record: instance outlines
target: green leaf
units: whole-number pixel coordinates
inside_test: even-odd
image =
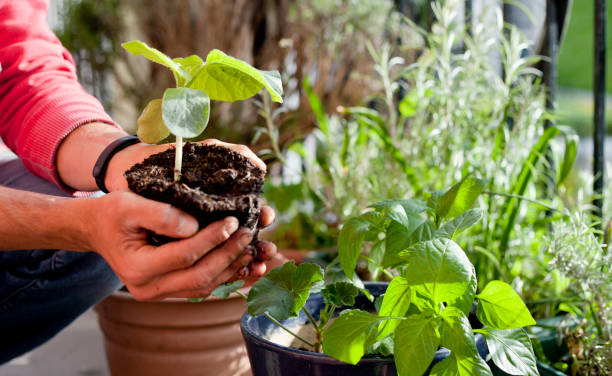
[[[304,78],[303,83],[304,92],[317,121],[318,126],[322,133],[327,137],[329,137],[329,126],[327,120],[325,109],[323,105],[310,84],[308,78]]]
[[[419,224],[412,230],[394,221],[387,228],[385,240],[385,253],[382,266],[387,267],[392,267],[404,262],[404,258],[400,257],[400,253],[414,244],[424,241],[433,239],[435,230],[431,222],[422,219],[422,222]]]
[[[199,56],[193,55],[183,58],[176,58],[172,60],[184,71],[188,73],[193,76],[204,64],[203,60]]]
[[[462,357],[451,353],[450,356],[435,365],[432,369],[430,375],[433,376],[492,376],[492,372],[484,360],[480,356]]]
[[[297,316],[300,310],[304,305],[309,295],[311,286],[316,282],[323,280],[323,271],[319,265],[308,263],[303,263],[298,266],[292,261],[287,263],[272,270],[253,285],[249,293],[247,301],[248,312],[253,316],[257,316],[267,312],[278,320],[284,320],[290,317]]]
[[[409,375],[422,376],[429,366],[434,357],[440,343],[439,334],[432,318],[426,318],[420,315],[413,315],[408,317],[399,324],[395,331],[394,347],[395,353],[394,357],[398,375],[405,376]]]
[[[503,371],[509,374],[514,375],[537,376],[538,374],[535,355],[528,335],[526,331],[522,329],[501,330],[487,329],[482,329],[478,331],[483,334],[486,340],[493,362]]]
[[[471,209],[465,212],[454,218],[446,223],[436,231],[436,236],[441,237],[445,237],[451,239],[453,239],[456,234],[473,225],[481,219],[482,215],[482,210],[477,208],[475,209]]]
[[[169,57],[160,51],[147,45],[146,43],[136,40],[128,42],[124,43],[123,42],[122,47],[135,56],[142,56],[152,61],[167,67],[171,69],[175,77],[177,84],[185,82],[191,78],[188,73],[182,70],[176,62],[175,62]]]
[[[436,213],[440,218],[453,218],[465,212],[471,208],[486,185],[487,181],[482,179],[478,179],[468,176],[463,179],[452,187],[439,198]]]
[[[369,347],[366,351],[367,354],[377,354],[384,357],[391,357],[394,353],[394,336],[388,336],[383,339],[379,341],[377,341]]]
[[[189,88],[202,90],[208,94],[211,99],[215,100],[232,102],[249,98],[258,93],[261,89],[265,88],[269,93],[273,101],[282,103],[282,83],[280,78],[280,74],[271,72],[262,72],[243,61],[227,55],[221,51],[215,49],[208,54],[205,65],[200,69],[195,77],[188,84]]]
[[[355,297],[359,294],[359,289],[351,283],[345,282],[338,282],[331,284],[327,285],[321,292],[322,295],[326,304],[334,305],[337,307],[346,306],[350,306],[354,305],[355,301]]]
[[[343,270],[348,277],[352,278],[360,255],[362,250],[362,245],[366,235],[373,225],[379,221],[380,217],[378,213],[374,212],[367,212],[359,216],[351,218],[343,225],[338,238],[338,246],[339,262]]]
[[[436,307],[442,302],[451,302],[465,294],[474,274],[474,268],[461,248],[453,240],[441,238],[419,243],[409,250],[410,255],[408,263],[402,274],[407,280],[409,284],[433,300]]]
[[[488,283],[480,294],[476,296],[479,300],[477,308],[477,316],[482,323],[486,326],[493,329],[512,329],[536,324],[529,311],[521,299],[511,286],[501,281],[494,280]]]
[[[245,282],[242,280],[238,280],[233,282],[220,285],[210,294],[224,299],[241,288],[244,284]]]
[[[417,90],[413,89],[402,99],[399,105],[399,111],[403,117],[413,117],[418,109],[418,105],[419,95]]]
[[[162,107],[162,114],[163,122],[173,135],[188,138],[192,138],[201,134],[208,124],[210,107],[210,99],[203,91],[184,88],[169,88],[164,92]]]
[[[411,297],[410,287],[406,279],[398,275],[397,277],[393,278],[386,290],[384,296],[379,312],[379,316],[384,316],[403,317],[410,307]],[[386,320],[381,323],[378,329],[377,340],[381,340],[391,334],[399,324],[399,320]]]
[[[385,240],[383,239],[374,244],[370,250],[369,257],[373,262],[368,262],[367,267],[368,265],[368,270],[372,275],[372,280],[376,280],[380,272],[380,268],[383,263],[386,251],[385,244]]]
[[[156,144],[168,137],[170,133],[169,129],[165,125],[162,118],[162,99],[154,99],[147,104],[137,121],[138,128],[137,129],[137,135],[142,142],[153,144]]]
[[[455,307],[462,311],[466,315],[468,315],[473,305],[476,294],[477,288],[477,278],[475,270],[472,264],[472,277],[470,280],[465,293],[453,301],[448,302],[449,306]]]
[[[323,334],[323,351],[328,355],[338,360],[351,364],[356,364],[363,356],[367,348],[373,343],[377,324],[381,319],[378,317],[362,310],[349,310],[342,313],[327,329]]]
[[[564,126],[557,126],[561,131],[565,138],[565,151],[563,154],[563,160],[561,164],[561,168],[559,170],[557,185],[561,185],[569,175],[574,165],[578,147],[579,138],[574,129],[570,127]]]
[[[445,347],[455,354],[462,357],[469,357],[478,356],[478,352],[470,324],[465,314],[457,308],[453,307],[446,307],[442,313],[442,320],[440,328],[440,334],[441,338],[440,342],[441,346]]]

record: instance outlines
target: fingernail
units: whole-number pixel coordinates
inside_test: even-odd
[[[184,236],[190,236],[196,233],[198,230],[199,225],[198,225],[197,221],[193,220],[187,216],[181,215],[179,218],[178,227],[177,231],[179,235]]]
[[[239,277],[245,277],[249,275],[249,270],[248,266],[244,266],[240,268],[238,272]]]
[[[256,248],[251,245],[250,245],[245,249],[245,253],[250,255],[251,256],[255,256],[256,254]]]
[[[223,230],[225,238],[229,238],[238,228],[239,224],[237,218],[233,217],[229,216],[231,217],[226,217],[224,221],[224,226]]]

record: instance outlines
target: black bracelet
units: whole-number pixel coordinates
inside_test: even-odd
[[[107,168],[112,156],[123,149],[136,143],[141,142],[137,136],[125,136],[114,141],[105,148],[98,158],[93,169],[93,176],[98,187],[102,192],[109,193],[104,183]]]

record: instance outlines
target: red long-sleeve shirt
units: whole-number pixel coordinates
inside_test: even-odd
[[[6,145],[21,158],[26,167],[35,174],[60,185],[55,162],[57,150],[63,139],[78,126],[95,121],[115,125],[97,99],[87,94],[78,82],[74,63],[70,55],[50,29],[46,21],[48,0],[0,0],[0,136]]]

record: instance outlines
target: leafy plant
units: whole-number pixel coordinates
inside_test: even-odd
[[[447,347],[452,355],[433,367],[431,375],[492,375],[489,367],[478,354],[473,333],[480,333],[485,337],[494,363],[505,372],[512,374],[537,375],[536,360],[528,334],[521,327],[534,325],[535,321],[512,287],[501,281],[491,281],[478,294],[475,269],[460,246],[453,239],[459,233],[479,221],[483,215],[479,209],[471,209],[487,182],[467,176],[447,191],[431,193],[426,202],[412,199],[389,199],[370,205],[369,210],[343,224],[338,241],[339,263],[344,273],[342,281],[334,277],[334,270],[330,265],[324,270],[317,265],[305,263],[297,266],[291,262],[275,269],[253,285],[246,299],[250,315],[265,314],[282,327],[281,320],[296,316],[301,309],[310,320],[316,333],[314,344],[295,336],[316,351],[321,351],[345,363],[356,364],[366,354],[394,355],[398,375],[422,375],[430,365],[438,348]],[[357,281],[354,271],[360,259],[392,278],[385,292],[376,302],[377,313],[345,308],[335,319],[334,314],[342,308],[350,307],[363,287]],[[316,320],[314,314],[305,308],[304,303],[312,290],[320,290],[325,303]],[[477,303],[476,315],[485,327],[473,330],[467,318],[475,299]],[[364,242],[375,243],[369,254],[364,253]]]
[[[171,70],[175,79],[177,87],[166,89],[162,99],[155,99],[148,104],[138,121],[138,135],[144,142],[153,143],[161,142],[171,134],[176,137],[176,154],[174,180],[179,182],[181,174],[183,139],[197,137],[203,132],[208,123],[210,111],[210,99],[231,102],[250,98],[265,87],[274,102],[282,102],[283,89],[279,71],[261,71],[240,60],[227,55],[218,50],[212,50],[207,56],[205,62],[197,55],[173,59],[140,41],[131,41],[121,45],[136,57],[140,55]]]
[[[566,362],[572,375],[608,375],[612,372],[612,256],[609,251],[607,242],[602,233],[594,227],[588,214],[579,211],[567,215],[554,223],[551,233],[547,239],[547,251],[551,258],[549,269],[553,272],[557,272],[564,277],[566,290],[563,301],[558,302],[557,310],[568,313],[575,327],[564,330],[565,340],[569,350]]]

